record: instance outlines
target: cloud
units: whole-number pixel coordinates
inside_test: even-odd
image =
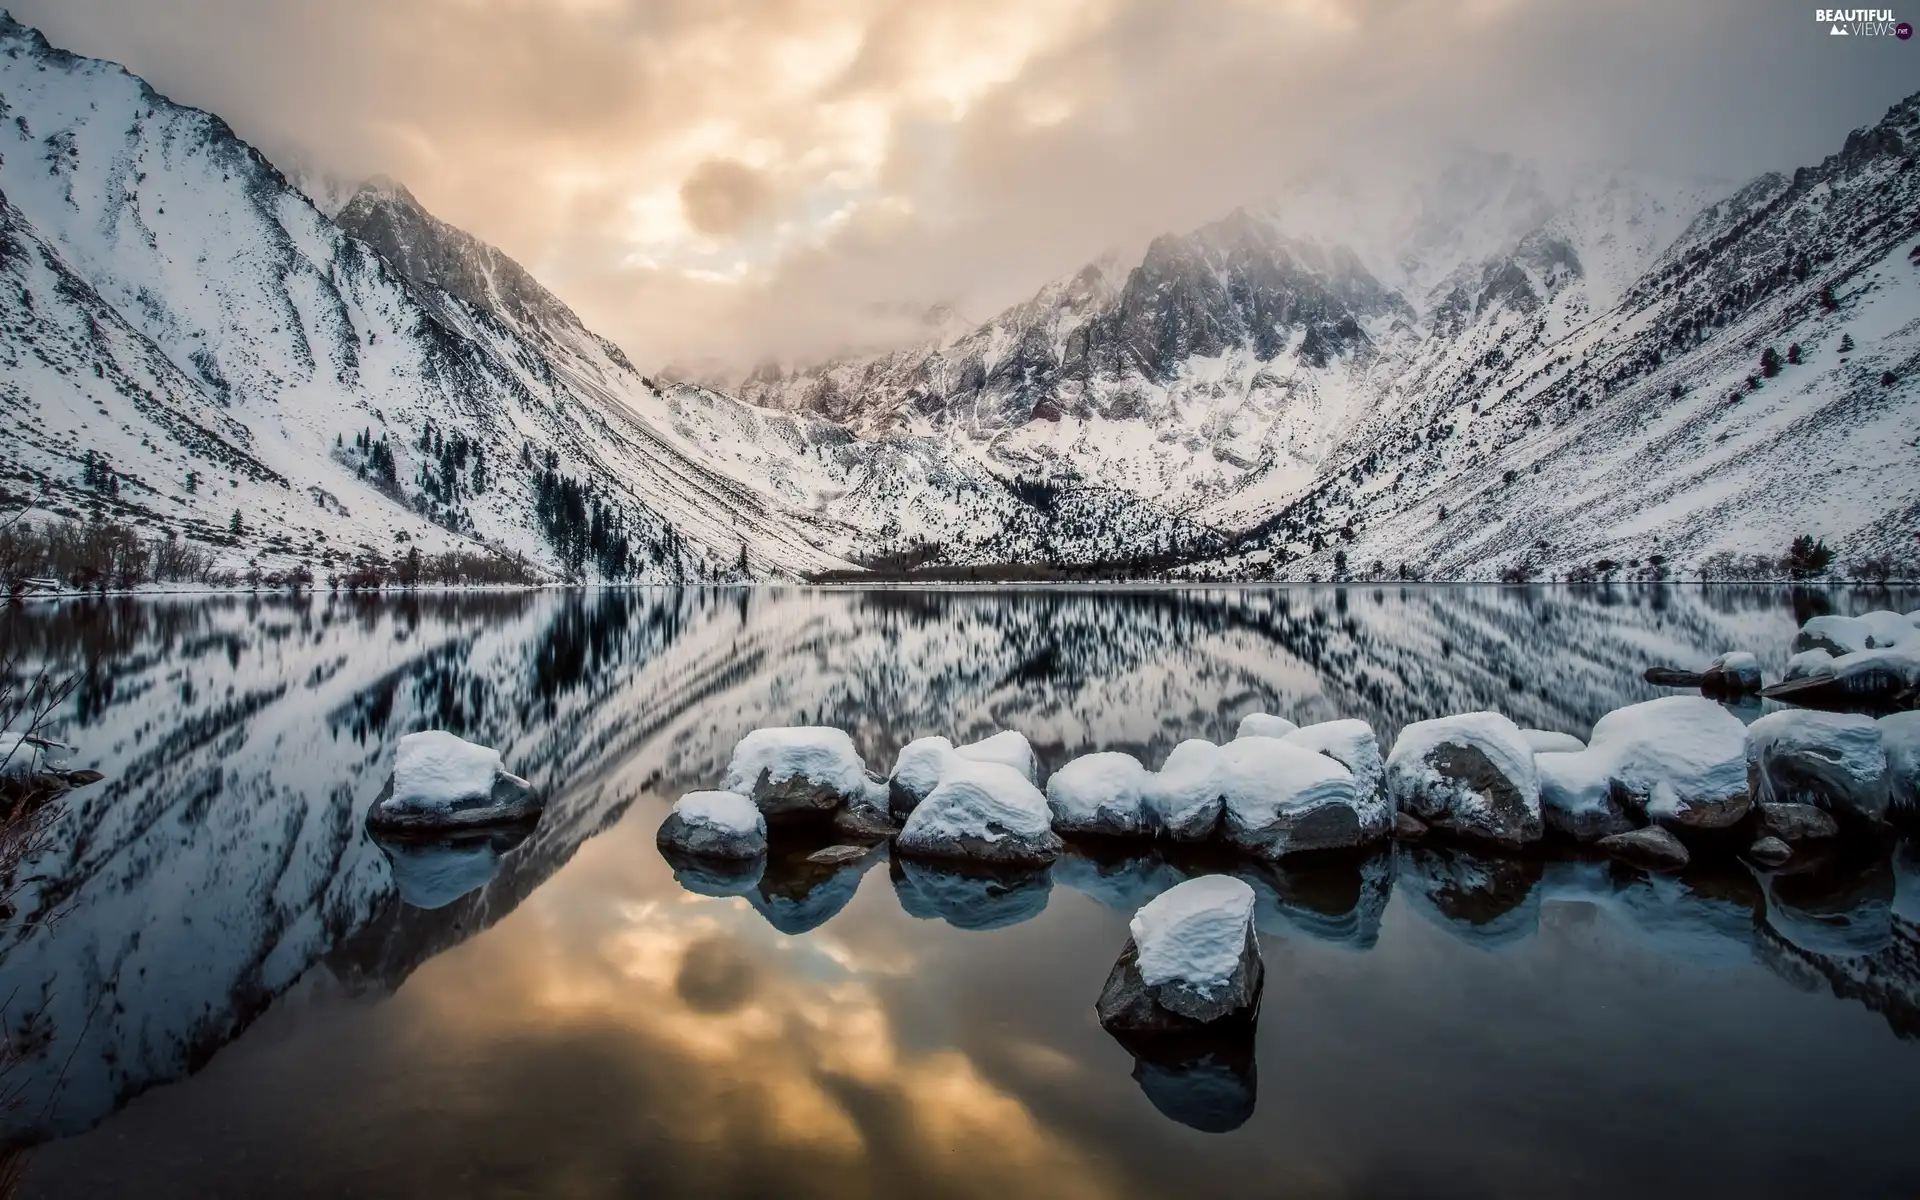
[[[1834,46],[1805,9],[1776,0],[1706,0],[1683,6],[1639,0],[918,0],[232,0],[14,0],[14,12],[72,49],[122,60],[175,98],[215,110],[274,156],[298,150],[344,174],[399,177],[438,214],[502,246],[644,364],[806,357],[914,333],[897,315],[945,301],[979,317],[1107,250],[1136,248],[1158,232],[1191,227],[1317,174],[1350,175],[1363,195],[1437,147],[1466,143],[1564,163],[1633,161],[1670,173],[1737,178],[1817,159],[1912,88],[1912,46],[1885,39]]]

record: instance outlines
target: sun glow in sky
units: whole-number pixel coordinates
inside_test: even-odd
[[[1804,10],[1777,0],[1707,0],[1681,8],[1640,0],[720,0],[14,0],[13,11],[73,50],[122,60],[176,99],[213,109],[283,164],[300,162],[347,179],[392,175],[441,216],[503,247],[647,367],[805,357],[914,335],[908,315],[945,302],[979,318],[1107,251],[1135,249],[1157,233],[1192,227],[1329,169],[1372,179],[1441,142],[1735,179],[1816,158],[1913,86],[1911,47],[1846,55],[1816,36]]]

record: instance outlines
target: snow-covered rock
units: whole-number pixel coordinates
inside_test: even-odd
[[[1386,798],[1385,767],[1378,740],[1371,726],[1363,720],[1348,718],[1318,723],[1298,729],[1282,738],[1286,742],[1324,755],[1343,765],[1353,776],[1357,794],[1363,807],[1363,825],[1384,827],[1391,822],[1392,809]],[[1369,805],[1378,810],[1369,814],[1364,810]]]
[[[1702,675],[1701,690],[1709,695],[1736,696],[1757,693],[1762,689],[1764,681],[1758,659],[1750,652],[1739,651],[1722,654],[1711,661]]]
[[[1546,753],[1560,753],[1577,752],[1587,748],[1587,743],[1573,735],[1562,732],[1534,729],[1522,729],[1521,733],[1536,756]]]
[[[1883,716],[1878,723],[1888,768],[1890,809],[1893,815],[1908,819],[1920,817],[1920,710]]]
[[[1832,713],[1806,709],[1786,709],[1761,717],[1747,730],[1747,763],[1752,793],[1761,804],[1808,803],[1842,819],[1875,824],[1885,816],[1889,801],[1889,773],[1879,725],[1871,718],[1853,713]]]
[[[1584,750],[1540,753],[1534,759],[1539,778],[1543,818],[1547,828],[1584,843],[1631,830],[1636,825],[1613,795],[1613,757]]]
[[[658,844],[693,856],[732,859],[750,859],[764,855],[767,850],[767,823],[764,815],[750,798],[732,791],[696,791],[684,795],[677,801],[655,836]]]
[[[829,817],[844,805],[865,801],[884,808],[887,800],[880,785],[870,778],[849,734],[839,729],[820,727],[780,727],[752,730],[736,745],[719,790],[748,795],[770,822]]]
[[[1539,780],[1532,751],[1518,727],[1506,717],[1487,711],[1411,723],[1401,731],[1386,765],[1387,790],[1394,804],[1430,825],[1458,835],[1515,846],[1538,840],[1542,834]]]
[[[1300,728],[1295,723],[1284,718],[1262,712],[1249,713],[1241,719],[1236,729],[1236,739],[1254,737],[1283,738]]]
[[[1797,652],[1790,657],[1783,671],[1782,681],[1792,681],[1798,679],[1832,675],[1834,657],[1826,648],[1816,647]]]
[[[1333,758],[1280,739],[1258,736],[1230,742],[1218,752],[1218,783],[1223,801],[1222,833],[1229,844],[1268,860],[1316,850],[1351,848],[1384,837],[1387,828],[1379,816],[1384,810],[1375,800],[1361,800],[1353,774]]]
[[[972,761],[1005,765],[1017,771],[1032,784],[1038,785],[1040,781],[1038,761],[1027,738],[1017,731],[1002,731],[984,739],[954,748],[954,753],[961,758]]]
[[[1746,765],[1746,730],[1740,721],[1715,701],[1695,696],[1668,696],[1611,711],[1594,724],[1587,754],[1601,757],[1612,781],[1612,797],[1637,816],[1685,828],[1716,829],[1734,824],[1746,815],[1749,805]]]
[[[1602,837],[1595,845],[1603,852],[1636,865],[1656,870],[1682,870],[1689,864],[1690,855],[1684,844],[1670,832],[1657,825]]]
[[[1151,783],[1151,776],[1135,757],[1121,752],[1098,752],[1074,759],[1055,771],[1048,780],[1046,794],[1055,830],[1064,834],[1130,836],[1150,831],[1144,800]]]
[[[393,776],[367,816],[370,828],[390,830],[445,829],[503,824],[533,819],[540,812],[541,800],[529,782],[505,771],[499,752],[467,741],[445,731],[433,730],[406,735],[398,745]]]
[[[964,760],[950,763],[932,793],[910,813],[894,844],[902,854],[1020,865],[1041,865],[1051,862],[1061,850],[1060,838],[1051,830],[1051,813],[1045,796],[1019,770],[1001,763]]]
[[[1177,744],[1150,780],[1144,796],[1146,811],[1157,835],[1177,841],[1204,841],[1212,836],[1219,822],[1224,802],[1219,779],[1221,747],[1202,739],[1190,739]]]
[[[931,736],[912,740],[900,750],[889,778],[889,807],[894,820],[903,820],[937,786],[939,779],[954,751],[952,743],[945,736]]]
[[[1131,918],[1129,939],[1104,986],[1096,1006],[1100,1023],[1108,1030],[1134,1032],[1191,1030],[1225,1021],[1250,1020],[1257,1012],[1264,972],[1253,920],[1255,893],[1245,882],[1228,876],[1206,875],[1178,884],[1145,905]]]
[[[1815,806],[1803,803],[1763,802],[1755,805],[1760,830],[1765,834],[1789,843],[1836,837],[1840,829],[1832,816]]]

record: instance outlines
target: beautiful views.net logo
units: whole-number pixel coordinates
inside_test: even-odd
[[[1830,36],[1893,36],[1903,41],[1911,38],[1913,30],[1909,22],[1896,20],[1892,9],[1818,9],[1815,14],[1817,23],[1830,27]]]

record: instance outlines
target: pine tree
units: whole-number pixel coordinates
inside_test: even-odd
[[[236,509],[232,513],[229,523],[229,534],[236,538],[242,536],[244,532],[243,520],[240,510]]]
[[[1763,350],[1760,361],[1762,375],[1767,378],[1773,378],[1780,373],[1782,362],[1781,357],[1775,347],[1769,346]]]
[[[1845,354],[1855,350],[1855,344],[1850,334],[1844,333],[1839,345],[1839,353]]]
[[[1802,349],[1799,343],[1795,342],[1790,344],[1786,357],[1789,364],[1798,365],[1802,362]]]

